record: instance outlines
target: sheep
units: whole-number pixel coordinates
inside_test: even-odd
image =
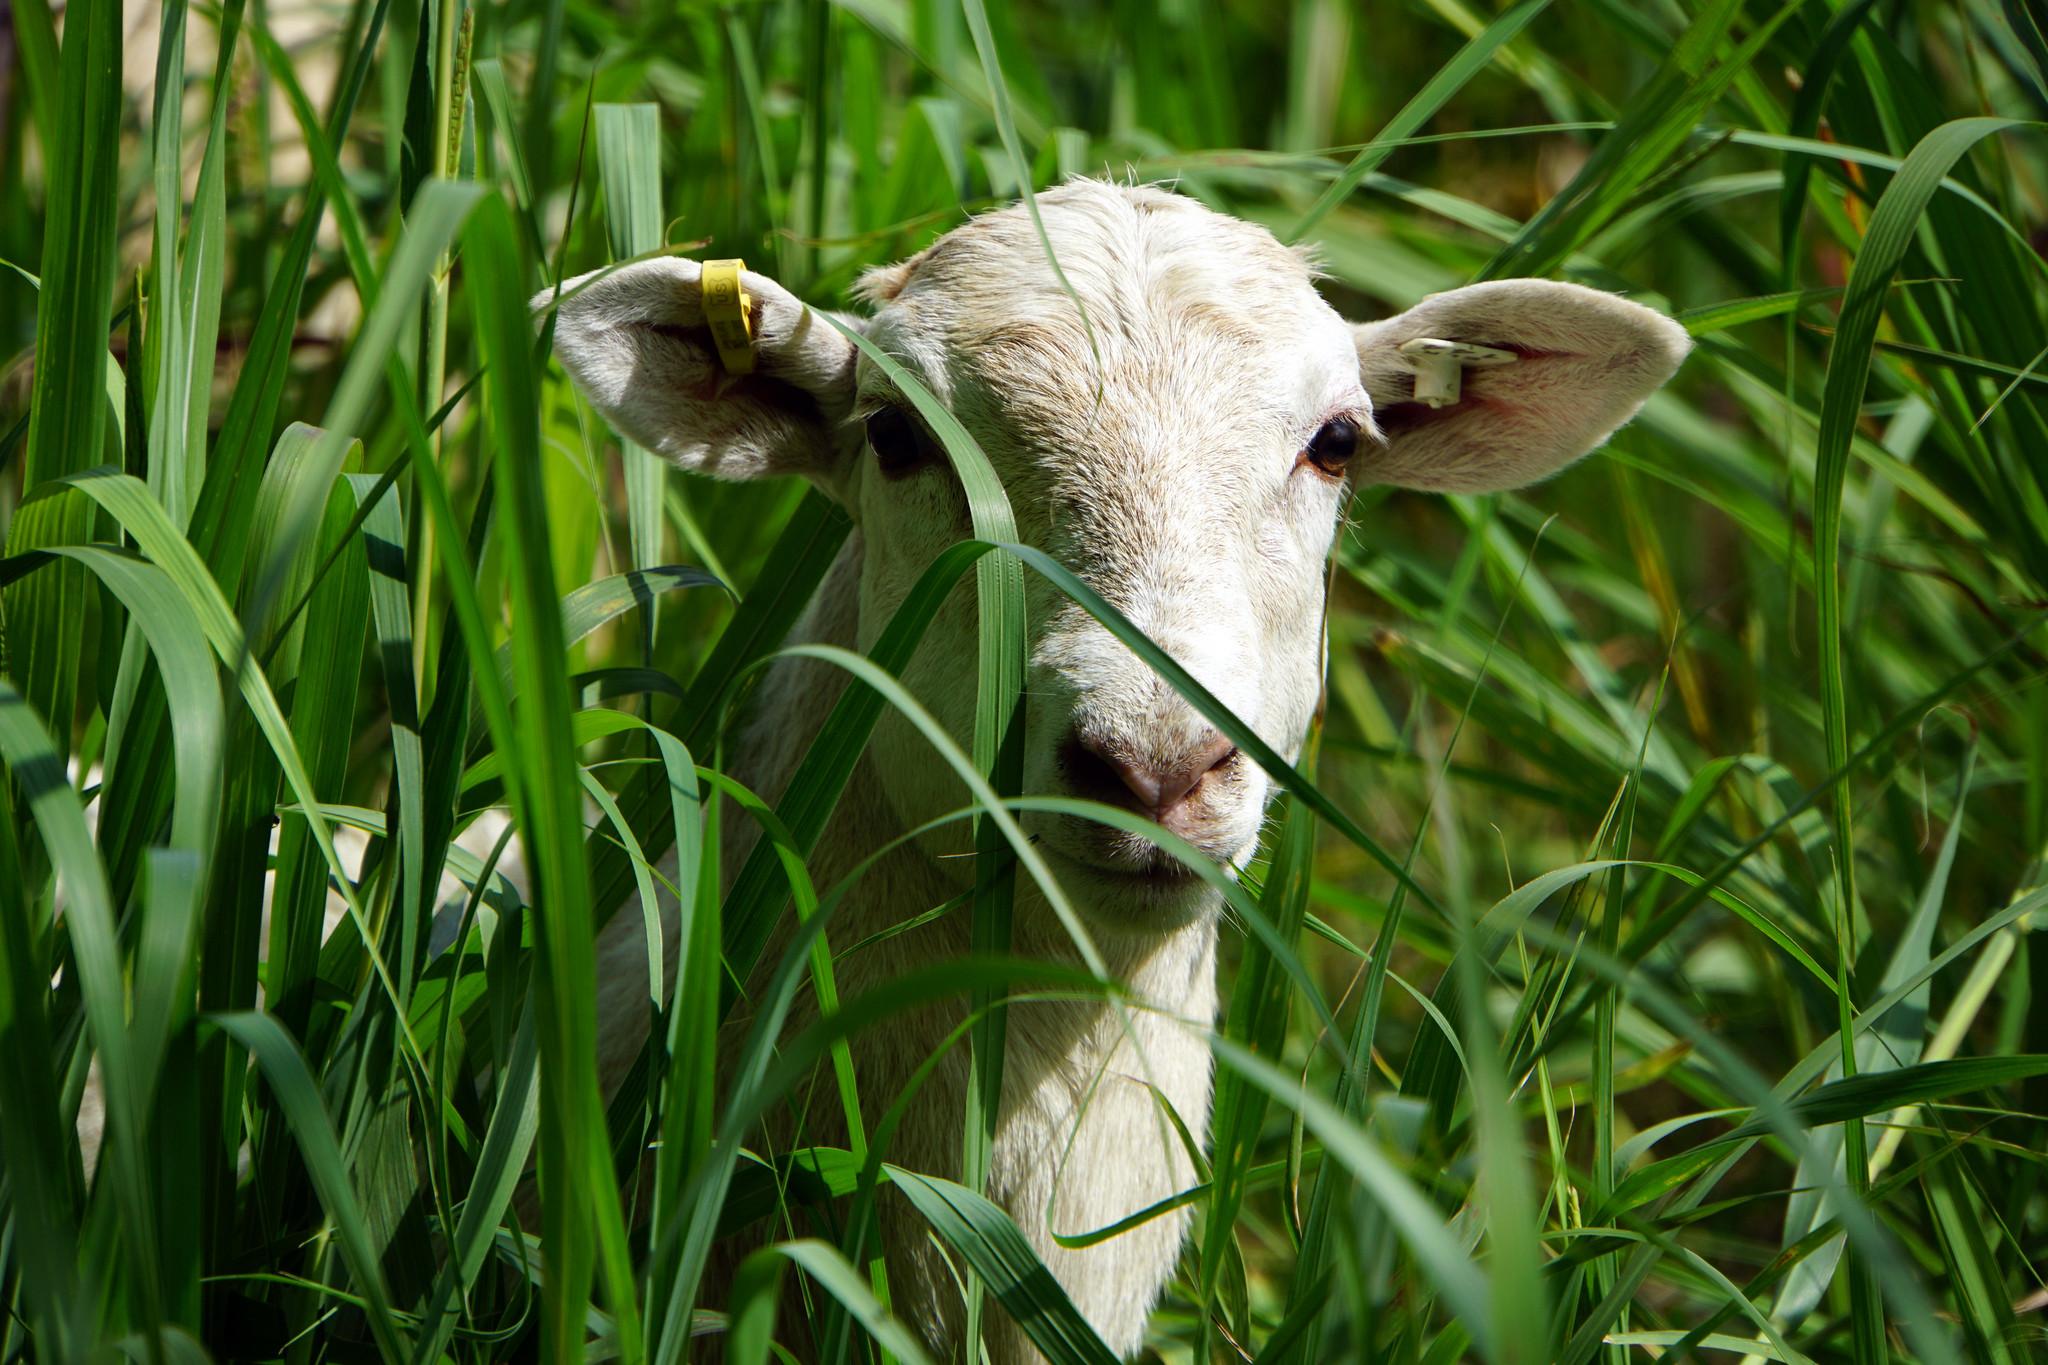
[[[1072,568],[1292,763],[1320,700],[1327,561],[1350,488],[1368,483],[1467,493],[1520,487],[1549,476],[1605,441],[1675,372],[1690,343],[1674,321],[1617,296],[1563,283],[1516,279],[1453,289],[1385,321],[1348,324],[1320,297],[1310,260],[1258,227],[1159,188],[1075,180],[1036,197],[1061,282],[1024,205],[978,215],[911,258],[863,277],[864,316],[836,318],[906,366],[969,429],[1004,483],[1023,539]],[[1081,1250],[1054,1238],[1104,1227],[1189,1187],[1195,1168],[1159,1108],[1162,1099],[1195,1136],[1208,1129],[1220,895],[1146,840],[1063,814],[1030,814],[1023,823],[1134,1004],[1018,1003],[1011,1010],[989,1189],[1111,1351],[1133,1354],[1175,1264],[1190,1218],[1183,1207]],[[865,650],[930,560],[969,531],[965,499],[942,451],[880,367],[780,285],[751,271],[757,370],[728,374],[711,343],[694,262],[664,257],[581,277],[561,292],[554,354],[615,430],[684,469],[730,479],[801,476],[839,502],[856,527],[796,630],[799,639]],[[1092,617],[1042,581],[1029,583],[1025,789],[1122,802],[1232,869],[1252,855],[1274,782]],[[967,803],[964,790],[889,709],[811,860],[821,886],[908,830]],[[848,943],[944,902],[972,885],[971,838],[958,822],[921,836],[878,862],[837,914],[835,939]],[[783,659],[764,681],[736,750],[739,779],[774,800],[844,681],[816,660]],[[896,1308],[943,1358],[960,1358],[963,1312],[956,1274],[906,1204],[884,1205],[885,1257]],[[946,603],[902,680],[964,746],[973,727],[977,613],[966,583]],[[647,968],[636,917],[619,916],[601,942],[602,1065],[610,1081],[638,1051],[646,1026]],[[948,1175],[959,1168],[966,1060],[955,1047],[929,1080],[889,1153],[901,1165]],[[889,1099],[963,1018],[965,1003],[925,1011],[851,1042],[862,1093]],[[842,997],[967,951],[966,916],[946,915],[839,962]],[[1020,879],[1016,951],[1071,963],[1077,951],[1033,887]],[[1039,1358],[1017,1326],[991,1312],[984,1340],[998,1364]],[[844,1141],[836,1098],[821,1092],[803,1126],[804,1141]],[[735,830],[726,874],[747,849]]]

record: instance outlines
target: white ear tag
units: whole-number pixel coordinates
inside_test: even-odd
[[[1463,367],[1492,367],[1515,363],[1518,357],[1514,352],[1476,344],[1421,336],[1403,343],[1396,349],[1403,361],[1415,373],[1414,399],[1435,409],[1455,404],[1461,397]]]

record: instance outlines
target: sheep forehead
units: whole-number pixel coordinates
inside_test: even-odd
[[[1212,212],[1194,200],[1149,188],[1077,180],[1039,197],[1040,218],[1073,297],[1061,286],[1028,212],[1020,204],[977,218],[868,286],[879,304],[876,338],[905,358],[916,357],[965,418],[996,435],[993,444],[1050,454],[1085,445],[1101,458],[1120,447],[1153,459],[1161,442],[1200,446],[1208,436],[1225,442],[1253,431],[1281,432],[1356,383],[1355,361],[1344,326],[1316,292],[1309,262],[1258,226]]]

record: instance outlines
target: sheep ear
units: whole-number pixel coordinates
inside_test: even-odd
[[[579,277],[561,289],[554,351],[577,386],[620,434],[689,470],[737,480],[797,473],[831,486],[840,426],[851,412],[857,349],[844,335],[768,277],[744,271],[742,285],[754,300],[755,370],[733,374],[722,364],[702,309],[698,263],[676,258],[661,258]],[[556,302],[550,290],[532,300],[537,313]]]
[[[1635,415],[1652,392],[1672,376],[1692,344],[1686,332],[1669,318],[1614,295],[1560,282],[1517,280],[1478,284],[1436,295],[1394,318],[1353,327],[1363,378],[1386,446],[1361,453],[1364,480],[1433,491],[1472,493],[1517,488],[1545,478],[1589,452]],[[1400,348],[1422,337],[1471,344],[1513,354],[1513,362],[1461,366],[1461,397],[1445,406],[1417,402],[1416,358]]]

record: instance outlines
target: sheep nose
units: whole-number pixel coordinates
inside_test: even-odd
[[[1070,780],[1082,795],[1135,809],[1170,828],[1208,776],[1229,764],[1238,751],[1228,739],[1211,729],[1192,746],[1163,761],[1157,754],[1138,755],[1128,746],[1106,737],[1077,732],[1066,746],[1063,756]]]

